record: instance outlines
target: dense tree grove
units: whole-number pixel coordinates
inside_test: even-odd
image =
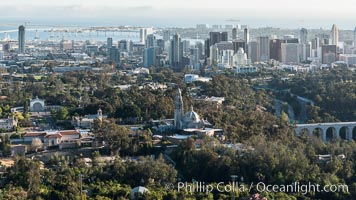
[[[341,121],[348,121],[356,118],[356,77],[355,73],[352,73],[344,68],[336,68],[329,71],[323,71],[316,73],[297,74],[286,81],[282,81],[280,76],[276,76],[270,84],[270,86],[279,90],[289,90],[293,93],[307,98],[315,102],[315,107],[310,107],[309,116],[311,121],[318,122],[326,122],[335,120],[335,118]]]
[[[147,187],[150,192],[142,195],[140,199],[230,199],[232,195],[239,198],[260,199],[258,195],[272,199],[296,199],[300,200],[321,199],[352,199],[356,194],[355,188],[356,184],[356,142],[337,139],[324,144],[320,138],[304,135],[296,137],[286,112],[282,112],[280,119],[274,115],[273,99],[282,97],[293,107],[296,113],[301,112],[300,105],[291,94],[303,96],[315,102],[314,106],[308,105],[308,117],[310,122],[316,122],[351,119],[355,118],[356,102],[355,73],[347,73],[338,69],[317,73],[305,73],[297,74],[285,82],[280,79],[286,74],[276,74],[272,71],[273,80],[265,85],[267,89],[257,89],[251,86],[256,75],[242,77],[230,74],[215,75],[208,83],[198,82],[187,84],[182,83],[183,75],[164,68],[150,68],[151,75],[130,76],[117,73],[107,74],[97,74],[90,72],[79,72],[60,75],[52,74],[47,77],[25,77],[23,85],[15,82],[2,87],[1,96],[7,96],[0,104],[0,116],[8,117],[11,107],[23,105],[34,97],[44,98],[48,104],[65,106],[59,110],[51,112],[56,123],[68,122],[71,116],[94,114],[100,107],[109,118],[102,120],[95,120],[91,131],[96,135],[95,142],[106,146],[92,154],[92,162],[87,162],[82,155],[62,156],[54,154],[48,163],[43,164],[35,159],[28,159],[24,157],[15,157],[14,166],[8,168],[2,182],[0,199],[129,199],[131,189],[139,185]],[[192,104],[197,112],[216,127],[224,130],[225,140],[222,142],[213,137],[205,137],[198,148],[196,136],[181,142],[175,150],[169,150],[170,143],[164,139],[155,149],[152,140],[153,131],[151,119],[173,118],[173,101],[177,86],[182,89],[185,112]],[[253,186],[251,191],[221,192],[214,191],[211,193],[167,190],[166,185],[171,183],[176,187],[178,181],[189,182],[202,181],[208,184],[216,185],[220,182],[229,183],[232,175],[237,175],[241,183],[247,187],[252,183],[263,182],[267,184],[291,184],[295,182],[325,185],[336,184],[346,184],[349,188],[349,192],[281,193],[261,193]],[[194,95],[225,97],[225,101],[220,105],[194,100]],[[2,136],[0,146],[5,155],[9,155],[9,136]],[[123,124],[142,124],[143,130],[133,131]],[[319,160],[317,155],[329,155],[329,160]],[[116,159],[101,161],[100,155]],[[156,88],[147,82],[152,82],[163,85]],[[27,121],[25,114],[20,121]],[[122,86],[132,85],[127,88]]]

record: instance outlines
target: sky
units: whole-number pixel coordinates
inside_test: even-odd
[[[193,27],[197,24],[201,23],[212,24],[246,24],[252,27],[260,27],[271,26],[285,28],[298,28],[302,27],[311,28],[330,28],[334,22],[342,29],[353,29],[356,24],[356,14],[353,10],[356,6],[354,0],[268,0],[182,0],[66,0],[0,0],[0,25],[5,23],[29,21],[34,24],[59,24],[68,25],[81,24],[104,25],[129,25],[148,26],[171,27],[175,26],[180,27]],[[226,21],[233,18],[235,21]]]

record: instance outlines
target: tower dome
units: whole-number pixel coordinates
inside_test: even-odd
[[[190,111],[189,111],[185,114],[184,121],[189,122],[200,122],[200,117],[195,111],[194,113],[193,106],[191,106]]]

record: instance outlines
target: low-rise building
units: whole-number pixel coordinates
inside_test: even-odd
[[[17,125],[18,121],[14,118],[7,118],[5,119],[0,119],[0,129],[7,130],[5,131],[10,131],[14,130],[14,129]]]
[[[87,129],[91,128],[92,125],[95,119],[102,120],[107,118],[107,116],[102,114],[102,110],[100,108],[97,113],[98,114],[90,115],[86,115],[83,117],[77,116],[73,116],[72,119],[71,124],[75,127],[79,128],[83,128]]]

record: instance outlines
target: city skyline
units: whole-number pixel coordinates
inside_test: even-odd
[[[138,0],[132,1],[124,0],[119,3],[112,0],[103,0],[99,6],[96,1],[91,0],[87,1],[80,0],[72,1],[65,0],[60,2],[51,0],[51,1],[38,0],[32,1],[17,0],[4,3],[0,9],[0,13],[1,23],[28,21],[36,23],[73,24],[97,24],[110,25],[114,24],[147,26],[164,27],[172,26],[172,21],[176,27],[191,27],[198,23],[217,24],[248,24],[252,27],[258,27],[269,26],[285,28],[299,28],[303,27],[310,28],[327,28],[333,23],[338,24],[339,29],[353,29],[355,26],[352,21],[353,17],[352,6],[345,6],[353,3],[351,0],[342,0],[331,8],[327,6],[329,1],[316,0],[311,3],[305,0],[300,1],[286,5],[285,1],[277,0],[268,1],[268,3],[258,0],[252,0],[247,2],[227,0],[218,4],[210,0],[207,1],[197,0],[190,1],[186,0],[173,2],[169,1],[150,0],[146,1]],[[184,9],[184,15],[181,13]]]

